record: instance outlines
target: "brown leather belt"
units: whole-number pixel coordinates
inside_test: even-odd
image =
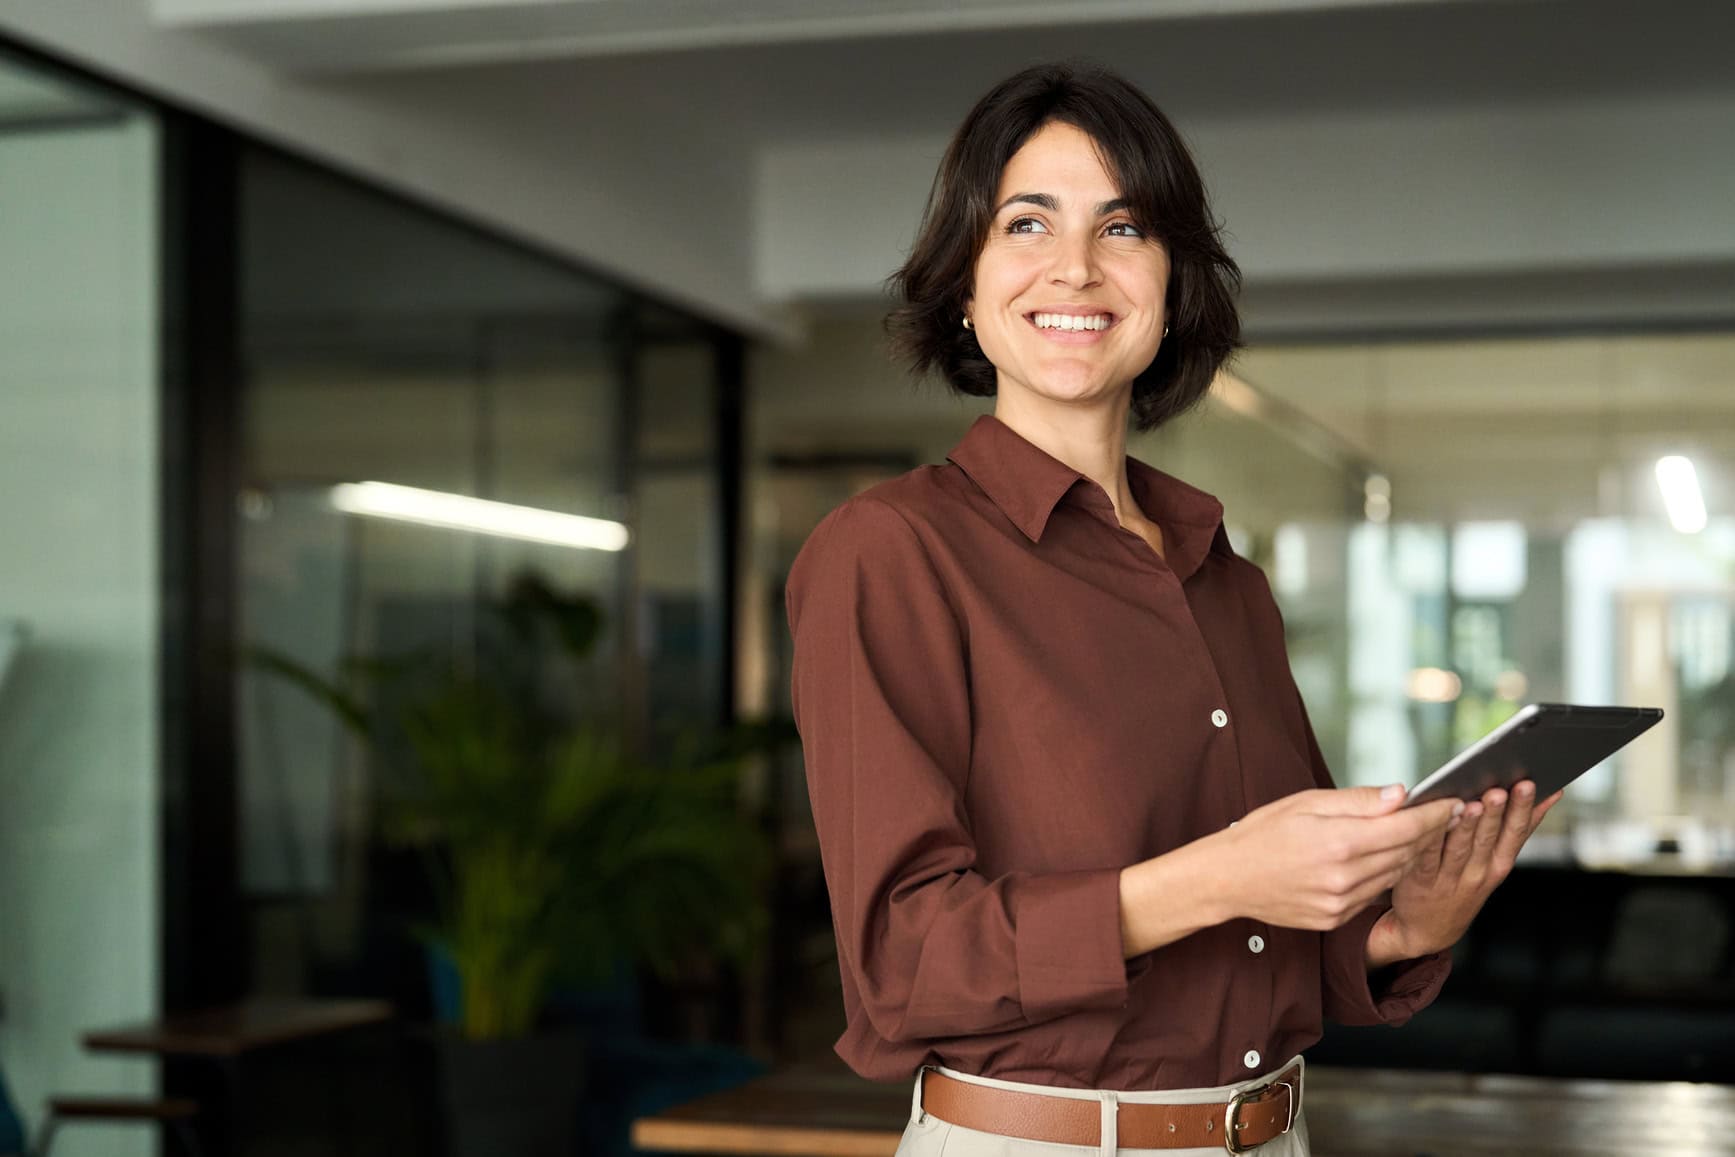
[[[1119,1147],[1146,1149],[1196,1148],[1222,1146],[1230,1153],[1243,1153],[1290,1131],[1302,1100],[1302,1066],[1298,1063],[1261,1085],[1236,1094],[1228,1101],[1203,1104],[1169,1104],[1121,1101],[1117,1103],[1116,1128]],[[980,1085],[952,1078],[930,1066],[922,1066],[921,1109],[943,1121],[966,1128],[1042,1142],[1088,1146],[1101,1144],[1101,1101],[1094,1099],[1062,1097]]]

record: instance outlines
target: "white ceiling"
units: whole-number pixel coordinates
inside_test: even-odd
[[[1735,18],[1728,0],[1235,0],[1077,0],[1039,5],[998,0],[635,0],[546,0],[531,2],[417,0],[157,0],[160,14],[284,70],[347,75],[346,88],[479,98],[572,115],[607,96],[635,101],[648,92],[676,102],[687,117],[755,142],[943,133],[988,85],[1032,60],[1079,56],[1107,63],[1147,89],[1176,118],[1400,105],[1471,104],[1735,87],[1727,49]]]

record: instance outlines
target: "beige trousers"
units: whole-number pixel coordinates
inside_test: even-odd
[[[1102,1145],[1076,1145],[1041,1142],[959,1127],[923,1111],[920,1098],[921,1082],[918,1073],[912,1096],[912,1111],[895,1157],[1159,1157],[1209,1157],[1226,1153],[1225,1147],[1173,1149],[1119,1148],[1115,1133],[1116,1105],[1122,1103],[1195,1104],[1229,1100],[1234,1093],[1256,1086],[1301,1060],[1299,1056],[1264,1074],[1240,1083],[1218,1087],[1155,1091],[1129,1091],[1078,1089],[1007,1081],[971,1075],[940,1066],[938,1071],[958,1080],[999,1088],[1102,1102]],[[1309,1157],[1310,1151],[1304,1110],[1298,1114],[1290,1132],[1247,1152],[1267,1157]]]

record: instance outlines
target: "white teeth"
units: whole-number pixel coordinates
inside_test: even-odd
[[[1033,315],[1033,319],[1038,328],[1047,328],[1074,331],[1099,331],[1107,328],[1111,318],[1105,314],[1083,316],[1063,314],[1038,313]]]

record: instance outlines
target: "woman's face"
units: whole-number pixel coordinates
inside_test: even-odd
[[[990,234],[976,262],[972,298],[967,308],[983,351],[996,368],[1001,395],[1015,388],[1061,403],[1100,403],[1123,391],[1129,401],[1131,380],[1151,364],[1163,335],[1169,260],[1162,243],[1143,234],[1120,199],[1120,192],[1098,158],[1091,136],[1073,126],[1053,121],[1036,132],[1006,164],[999,183]]]

